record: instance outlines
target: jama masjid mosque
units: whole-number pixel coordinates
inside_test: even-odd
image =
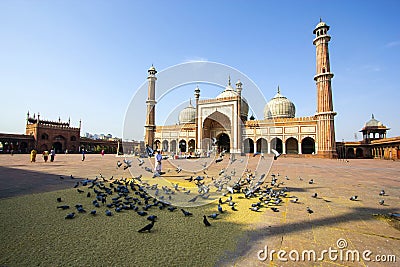
[[[317,106],[315,114],[307,117],[295,117],[295,105],[280,92],[279,86],[276,95],[264,106],[264,119],[256,120],[248,114],[249,106],[246,100],[242,96],[242,90],[246,90],[246,86],[238,80],[233,87],[229,78],[226,88],[214,99],[200,99],[200,87],[194,88],[195,106],[191,103],[179,113],[179,124],[166,126],[155,126],[156,103],[155,98],[156,76],[157,70],[152,66],[148,71],[148,97],[146,102],[147,108],[145,131],[145,143],[164,152],[170,153],[189,152],[204,153],[211,149],[226,150],[232,153],[252,153],[256,152],[271,153],[272,148],[283,154],[309,154],[315,157],[332,158],[337,156],[336,149],[334,119],[335,113],[333,109],[331,80],[334,76],[330,69],[328,45],[331,38],[328,33],[330,27],[324,22],[320,21],[312,32],[315,36],[313,43],[316,48],[316,73],[315,78],[317,93]]]

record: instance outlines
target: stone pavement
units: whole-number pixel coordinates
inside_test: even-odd
[[[236,251],[227,253],[230,262],[221,262],[217,265],[232,266],[311,266],[397,266],[400,259],[400,231],[388,220],[374,214],[400,213],[400,162],[377,160],[351,160],[347,162],[323,159],[279,158],[272,166],[271,172],[279,175],[279,181],[284,183],[281,187],[288,187],[290,196],[298,197],[300,203],[295,204],[286,199],[279,208],[280,212],[266,211],[262,213],[262,220],[259,224],[252,226],[252,231],[247,233],[241,240]],[[57,155],[54,163],[44,163],[40,156],[36,163],[29,163],[29,155],[0,155],[0,199],[20,195],[69,188],[77,181],[69,178],[71,174],[76,178],[93,178],[101,174],[107,177],[126,177],[130,174],[121,168],[116,169],[116,160],[123,160],[112,155],[103,156],[88,153],[86,160],[82,163],[80,155]],[[315,250],[317,261],[307,260],[302,259],[303,250]],[[397,263],[378,263],[375,256],[390,257],[395,256]],[[277,250],[286,251],[281,255],[287,262],[278,259]],[[265,258],[264,248],[268,249],[268,258],[263,261],[257,257]],[[358,195],[358,201],[350,201],[349,198],[354,195]],[[362,258],[362,252],[370,249],[371,253]],[[315,212],[309,215],[306,210],[307,205]],[[360,260],[350,261],[356,254],[360,255]],[[387,192],[385,196],[378,195],[382,188]],[[296,256],[296,252],[299,252],[299,261],[290,260]],[[277,251],[273,254],[274,260],[270,261],[271,250]],[[379,199],[385,199],[385,205],[379,205]],[[310,196],[314,193],[318,193],[317,199]],[[250,162],[249,168],[255,166],[254,162]],[[310,179],[314,180],[314,184],[309,184]],[[323,250],[329,251],[321,256]],[[338,245],[344,245],[340,250]],[[342,243],[337,244],[340,238]]]

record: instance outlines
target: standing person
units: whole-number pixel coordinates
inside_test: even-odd
[[[105,153],[104,149],[102,150],[101,151],[101,156],[103,157]]]
[[[82,152],[81,150],[82,156],[82,161],[86,160],[85,159],[85,148],[82,148]]]
[[[46,149],[45,151],[42,152],[44,153],[42,153],[44,161],[47,162],[48,160],[49,153]]]
[[[155,166],[156,164],[155,169],[155,171],[159,174],[161,174],[162,166],[162,162],[161,164],[162,158],[161,151],[159,150],[157,150],[157,154],[155,158],[156,161]]]
[[[30,158],[31,162],[36,162],[36,158],[37,152],[34,148],[33,150],[31,150]]]
[[[55,150],[53,147],[50,152],[50,161],[53,162],[55,158]]]

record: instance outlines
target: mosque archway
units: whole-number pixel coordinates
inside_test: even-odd
[[[53,147],[56,153],[62,153],[63,151],[63,146],[61,142],[55,142],[54,144],[53,142]]]
[[[271,149],[275,149],[278,153],[283,153],[283,149],[282,140],[279,138],[276,137],[271,140]]]
[[[244,153],[254,153],[254,141],[250,138],[246,138],[244,141]]]
[[[315,143],[314,139],[310,137],[307,137],[303,139],[301,145],[302,150],[302,154],[314,154],[315,152]]]
[[[356,158],[363,158],[364,157],[364,153],[362,148],[357,148],[356,151]]]
[[[176,140],[172,140],[170,143],[170,152],[176,153],[177,143],[177,141]]]
[[[161,148],[161,144],[160,140],[156,140],[154,143],[155,147],[155,150],[157,150]]]
[[[179,151],[183,153],[185,153],[187,150],[187,145],[186,141],[182,139],[181,141],[180,139],[179,146]]]
[[[346,157],[350,159],[355,158],[354,152],[354,148],[353,147],[349,147],[346,152],[347,152]]]
[[[292,137],[286,140],[286,154],[298,154],[298,140]]]
[[[268,151],[268,144],[266,139],[262,138],[261,138],[257,140],[257,145],[256,143],[257,148],[257,152],[263,153],[267,153]]]
[[[165,139],[162,143],[162,151],[164,152],[168,152],[168,141],[166,140]]]
[[[194,152],[195,150],[195,141],[194,139],[190,139],[188,143],[188,152]]]
[[[221,133],[221,134],[217,136],[217,140],[218,150],[220,152],[224,151],[229,152],[230,150],[230,140],[229,136],[225,133]]]

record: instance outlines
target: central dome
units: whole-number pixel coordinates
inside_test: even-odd
[[[195,123],[196,110],[191,103],[191,99],[189,102],[189,106],[188,106],[182,110],[179,114],[179,124],[182,124]]]
[[[288,99],[285,96],[281,95],[279,87],[278,86],[278,91],[276,95],[267,103],[264,109],[264,119],[285,118],[294,118],[295,116],[295,105]]]
[[[229,77],[228,84],[223,92],[222,92],[215,98],[217,99],[221,99],[225,98],[236,97],[239,95],[237,91],[231,86],[230,78]],[[249,106],[246,99],[242,96],[241,97],[241,118],[247,120],[248,112],[249,110]],[[241,83],[239,79],[237,83],[238,84],[239,84],[239,82],[241,87]]]

